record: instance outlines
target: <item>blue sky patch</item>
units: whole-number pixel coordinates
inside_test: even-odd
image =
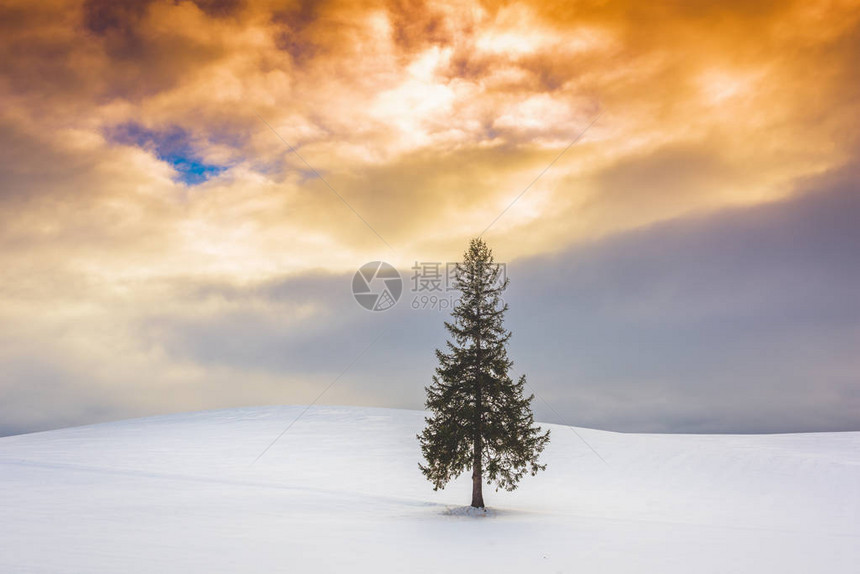
[[[187,131],[177,126],[172,126],[165,130],[158,131],[152,130],[133,122],[129,122],[115,127],[109,130],[108,137],[113,141],[126,145],[132,145],[152,151],[159,159],[168,163],[178,172],[178,179],[187,185],[197,185],[224,171],[227,167],[214,164],[209,164],[203,161],[193,148],[190,135]]]

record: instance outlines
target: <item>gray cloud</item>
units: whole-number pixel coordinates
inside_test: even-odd
[[[763,432],[860,429],[860,383],[856,350],[860,341],[860,231],[855,224],[860,214],[860,199],[853,174],[842,174],[828,189],[779,203],[660,225],[555,256],[519,262],[510,295],[515,354],[558,411],[577,424],[622,430],[734,432]]]
[[[513,330],[512,355],[540,397],[535,406],[539,419],[625,431],[718,432],[768,432],[860,429],[860,382],[856,349],[860,340],[860,228],[860,196],[854,171],[845,171],[808,184],[803,193],[784,201],[660,224],[551,255],[510,262],[509,327]],[[0,385],[2,432],[10,433],[159,412],[253,404],[310,402],[354,360],[354,364],[320,402],[419,408],[434,365],[433,348],[444,344],[443,313],[411,310],[409,290],[396,308],[384,313],[367,313],[353,301],[349,290],[351,275],[320,272],[249,285],[183,280],[162,287],[171,303],[131,311],[121,306],[105,313],[116,321],[148,372],[127,366],[128,356],[81,359],[79,350],[60,348],[62,331],[48,331],[7,348]],[[118,361],[112,368],[94,368],[95,360]],[[40,363],[34,345],[52,361]],[[93,327],[78,323],[83,334]]]
[[[827,189],[774,204],[659,225],[552,256],[512,262],[509,325],[514,330],[513,355],[542,398],[535,406],[543,418],[602,428],[633,431],[766,432],[860,429],[860,381],[857,377],[856,347],[860,340],[860,262],[859,197],[850,174],[844,174]],[[246,368],[332,373],[348,356],[354,356],[377,331],[385,333],[368,361],[345,378],[386,405],[419,408],[433,366],[432,348],[443,343],[440,313],[408,310],[409,293],[394,312],[371,316],[357,308],[346,292],[347,275],[285,281],[263,287],[254,294],[278,302],[315,302],[328,310],[324,318],[313,317],[299,329],[267,319],[268,312],[227,314],[209,322],[170,327],[164,339],[175,351],[202,362],[225,362]]]

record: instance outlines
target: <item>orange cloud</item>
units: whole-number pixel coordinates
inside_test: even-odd
[[[94,340],[113,332],[97,321],[103,295],[141,303],[132,313],[159,307],[172,295],[151,286],[206,279],[246,284],[321,270],[342,272],[379,257],[407,267],[415,260],[445,260],[458,256],[466,239],[482,232],[528,185],[532,187],[486,232],[500,257],[508,260],[549,252],[651,224],[736,206],[751,206],[796,193],[798,183],[856,160],[860,92],[855,59],[860,50],[860,5],[856,2],[725,2],[714,4],[615,2],[506,2],[393,0],[389,2],[102,0],[37,2],[6,0],[0,7],[0,260],[8,278],[0,288],[0,313],[12,325],[50,306],[65,311],[43,319],[53,329],[80,320]],[[598,113],[603,115],[581,140],[545,170]],[[129,347],[141,344],[128,334]],[[199,180],[185,180],[196,169]]]

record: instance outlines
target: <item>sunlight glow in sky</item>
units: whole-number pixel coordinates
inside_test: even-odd
[[[38,2],[7,0],[0,5],[0,350],[0,418],[8,432],[136,414],[247,403],[302,402],[341,365],[336,361],[304,367],[281,363],[253,368],[221,360],[232,352],[254,354],[239,341],[270,329],[271,352],[324,342],[327,329],[351,329],[367,317],[336,310],[320,285],[348,275],[366,261],[385,260],[406,271],[417,261],[452,261],[600,113],[599,120],[484,235],[501,259],[527,265],[553,257],[587,257],[637,234],[684,226],[703,234],[715,217],[737,222],[764,213],[792,213],[785,202],[826,201],[834,188],[856,190],[860,88],[856,67],[860,44],[860,7],[856,1],[799,2],[733,1],[716,3],[392,1],[79,0]],[[790,269],[743,288],[766,290],[821,271],[823,263],[802,246],[762,241],[758,269],[766,269],[786,251],[800,258]],[[402,371],[416,392],[344,389],[333,401],[419,408],[427,364]],[[594,425],[636,427],[608,389],[600,406],[564,411]],[[839,371],[837,388],[815,395],[830,404],[857,405],[856,378],[844,381],[857,362],[838,353],[826,364]],[[232,351],[195,353],[179,343],[180,322],[217,348],[216,330],[235,328]],[[857,335],[850,330],[810,345],[837,349]],[[824,428],[825,406],[796,424],[804,428]],[[546,379],[553,395],[570,383],[557,373]],[[678,403],[676,428],[685,428],[690,405]],[[831,294],[851,315],[856,307],[850,298]],[[611,293],[617,286],[601,275],[591,279]],[[850,252],[854,236],[846,230],[839,251]],[[831,425],[845,427],[860,422],[846,414]],[[747,380],[776,376],[750,367]],[[671,295],[640,303],[662,309]],[[722,300],[728,306],[738,287],[726,287]],[[729,415],[707,428],[731,428]],[[805,227],[790,237],[821,237]],[[274,285],[303,294],[288,300]],[[669,383],[643,375],[653,389]],[[822,282],[837,289],[837,276]],[[783,313],[800,312],[792,301]]]

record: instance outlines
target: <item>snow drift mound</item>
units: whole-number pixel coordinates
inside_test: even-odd
[[[415,436],[423,425],[423,412],[341,407],[313,407],[254,464],[254,460],[305,407],[266,407],[235,409],[139,419],[0,439],[0,572],[202,572],[415,571],[680,572],[857,572],[860,567],[860,432],[754,436],[620,434],[552,425],[552,440],[543,457],[548,471],[526,480],[515,493],[484,491],[491,512],[479,515],[462,510],[471,495],[468,476],[436,493],[418,471],[419,451]],[[593,446],[607,463],[596,456],[576,433]]]

